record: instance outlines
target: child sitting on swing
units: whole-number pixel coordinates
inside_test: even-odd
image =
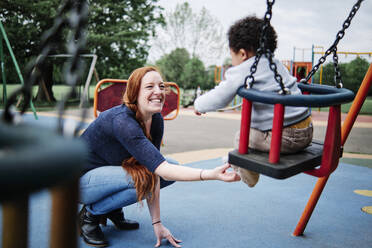
[[[255,60],[256,51],[260,46],[259,42],[264,20],[253,16],[249,16],[238,21],[229,28],[228,35],[230,52],[232,59],[232,67],[226,71],[225,80],[221,81],[218,86],[196,99],[194,106],[196,115],[222,108],[232,101],[237,93],[238,88],[245,84],[245,77],[250,74],[250,69]],[[285,110],[282,139],[281,153],[294,153],[304,149],[311,143],[313,134],[313,128],[310,113],[307,107],[293,107],[287,106]],[[272,132],[271,133],[274,110],[274,105],[253,102],[252,107],[249,147],[260,151],[269,152],[270,148]],[[275,79],[274,74],[271,70],[269,61],[265,56],[261,56],[254,75],[255,81],[253,88],[263,91],[279,92],[281,90],[280,86]],[[274,57],[272,61],[276,64],[278,73],[282,76],[284,86],[289,89],[291,95],[301,94],[301,90],[298,88],[295,77],[292,77],[286,67]],[[259,174],[233,165],[234,170],[238,172],[244,182],[250,187],[254,187],[259,179]],[[275,31],[271,25],[267,29],[267,41],[266,46],[273,54],[277,45],[277,36]],[[240,132],[238,131],[235,136],[234,143],[234,148],[237,149],[239,145]]]

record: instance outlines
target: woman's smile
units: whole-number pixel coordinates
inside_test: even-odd
[[[141,112],[143,116],[151,116],[152,114],[161,112],[162,110],[165,99],[165,86],[162,78],[158,72],[154,71],[149,71],[151,72],[146,73],[141,82],[141,87],[138,96],[138,107]]]

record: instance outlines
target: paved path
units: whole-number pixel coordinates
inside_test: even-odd
[[[212,112],[202,116],[196,116],[191,108],[187,109],[181,109],[179,115],[176,119],[165,122],[165,128],[164,145],[162,151],[165,155],[169,155],[180,161],[181,163],[185,163],[224,156],[233,148],[233,138],[240,125],[240,112],[236,111],[226,112]],[[344,147],[344,157],[368,159],[372,159],[372,116],[364,116],[360,115],[357,119]],[[323,112],[313,111],[312,116],[314,124],[314,138],[320,140],[324,139],[327,122],[328,112]],[[67,110],[66,115],[77,120],[80,115],[81,111],[77,110]],[[90,123],[93,119],[93,112],[90,108],[87,113],[88,115],[86,122]],[[39,115],[44,115],[55,116],[55,113],[44,113],[40,112]],[[342,113],[342,121],[347,116]]]

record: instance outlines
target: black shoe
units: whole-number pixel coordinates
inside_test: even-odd
[[[83,238],[84,242],[89,245],[97,247],[104,247],[108,246],[108,243],[104,236],[104,235],[99,225],[100,216],[91,214],[90,212],[86,210],[85,205],[80,212],[79,215],[79,226],[80,234]]]
[[[119,209],[115,210],[106,214],[105,217],[111,220],[116,227],[117,228],[121,230],[132,230],[137,229],[139,228],[139,224],[138,222],[126,219],[125,218],[122,209]]]

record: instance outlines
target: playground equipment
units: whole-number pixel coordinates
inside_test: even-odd
[[[8,39],[3,25],[1,21],[0,22],[0,60],[2,77],[3,85],[3,102],[4,106],[7,105],[7,98],[6,79],[5,62],[4,58],[3,45],[3,40],[4,40],[8,49],[10,55],[12,59],[13,64],[16,70],[17,74],[22,86],[24,85],[24,80],[18,64]],[[36,119],[37,119],[37,114],[31,99],[30,98],[30,103],[29,103]]]
[[[260,46],[257,52],[255,60],[251,68],[251,73],[245,78],[246,85],[237,90],[239,95],[244,97],[242,113],[239,149],[229,153],[229,163],[276,178],[284,179],[302,172],[306,173],[319,178],[317,183],[301,218],[293,234],[297,236],[302,234],[330,175],[337,167],[339,159],[342,154],[342,148],[364,101],[372,81],[372,64],[365,77],[344,123],[341,129],[340,105],[353,100],[353,93],[349,90],[343,89],[340,72],[338,67],[337,44],[344,35],[358,9],[363,0],[358,0],[352,9],[342,28],[338,33],[335,41],[299,85],[301,90],[311,93],[311,95],[290,95],[288,89],[284,87],[281,77],[276,70],[276,66],[272,61],[272,54],[270,50],[265,48],[266,30],[270,23],[274,1],[267,1],[267,11],[264,17],[264,22],[260,39]],[[300,153],[292,155],[280,155],[282,132],[285,106],[330,106],[326,135],[324,145],[313,141],[312,145]],[[252,102],[259,102],[275,105],[270,154],[256,152],[248,149]],[[270,69],[274,72],[275,79],[281,88],[279,94],[268,92],[257,91],[251,88],[254,84],[254,73],[261,56],[267,57],[270,62]],[[330,53],[333,53],[335,72],[335,87],[307,83]]]
[[[259,91],[252,89],[246,89],[243,87],[237,91],[240,96],[244,97],[241,126],[241,134],[239,146],[239,151],[234,151],[229,154],[229,162],[238,166],[264,174],[274,178],[283,179],[297,174],[304,171],[309,174],[320,177],[330,174],[337,168],[339,156],[341,154],[340,137],[341,119],[340,104],[351,101],[354,97],[353,93],[349,90],[317,85],[309,85],[301,84],[299,89],[314,94],[308,95],[289,95],[284,97],[276,93]],[[303,151],[298,153],[286,155],[280,155],[280,151],[284,114],[284,106],[301,106],[312,107],[331,106],[326,135],[324,143],[324,150],[321,143],[315,141],[307,148]],[[274,114],[271,149],[269,154],[252,150],[248,152],[249,134],[252,102],[258,102],[275,105]],[[320,168],[316,168],[320,163]]]
[[[214,82],[217,84],[226,78],[224,76],[226,71],[226,70],[232,66],[230,65],[225,65],[221,66],[215,66],[214,73]]]
[[[301,81],[300,80],[305,78],[307,74],[311,71],[312,66],[312,62],[293,62],[292,65],[292,75],[297,78],[297,81]]]
[[[312,50],[309,48],[302,48],[294,47],[293,50],[293,58],[292,60],[282,61],[282,62],[287,68],[290,71],[291,75],[297,78],[297,82],[304,78],[311,70],[313,63],[313,57],[311,62],[305,62],[305,51],[308,50]],[[302,59],[300,62],[296,60],[296,51],[298,50],[302,51]]]
[[[292,76],[296,77],[298,82],[299,81],[305,78],[307,74],[311,71],[312,67],[312,62],[310,62],[300,61],[300,62],[292,60],[285,60],[287,61],[282,61],[282,62],[290,72]]]
[[[108,109],[123,103],[123,97],[127,84],[127,80],[113,79],[103,79],[97,83],[95,90],[94,96],[94,100],[93,111],[95,117],[98,117],[98,112],[102,112]],[[165,82],[166,90],[166,95],[164,105],[161,113],[165,120],[172,120],[176,118],[179,112],[180,92],[178,85],[175,83],[169,82]]]
[[[214,79],[215,83],[217,83],[221,82],[221,78],[223,78],[223,68],[220,66],[215,66],[214,73]]]
[[[81,94],[80,99],[80,103],[79,107],[83,107],[83,102],[87,100],[85,99],[89,99],[89,88],[92,78],[93,74],[94,74],[96,81],[99,82],[99,79],[98,74],[95,68],[98,56],[94,54],[81,54],[80,57],[87,58],[92,58],[87,76],[83,89],[83,94]],[[69,58],[73,55],[65,54],[59,54],[57,55],[49,55],[49,57],[54,58]]]
[[[88,14],[88,7],[85,1],[79,1],[65,0],[58,12],[52,28],[46,32],[43,37],[41,55],[38,59],[30,63],[27,70],[25,83],[8,98],[0,123],[0,132],[1,136],[0,149],[2,155],[0,159],[0,200],[3,206],[3,219],[2,248],[26,248],[28,243],[28,198],[29,194],[43,188],[51,189],[52,195],[52,209],[50,246],[54,248],[69,247],[73,248],[77,247],[77,234],[75,218],[76,218],[78,194],[78,180],[87,151],[83,143],[71,137],[77,134],[79,126],[75,128],[64,124],[62,119],[65,103],[63,99],[59,104],[59,121],[57,125],[57,130],[48,130],[39,126],[18,123],[17,115],[11,111],[11,106],[16,103],[18,97],[22,96],[25,104],[20,112],[22,116],[30,103],[32,86],[38,77],[38,71],[32,68],[43,68],[46,59],[54,47],[60,43],[57,38],[66,26],[72,30],[68,47],[68,51],[72,56],[64,75],[66,81],[71,88],[75,86],[82,72],[82,68],[79,58],[85,44],[85,32],[84,28]]]

